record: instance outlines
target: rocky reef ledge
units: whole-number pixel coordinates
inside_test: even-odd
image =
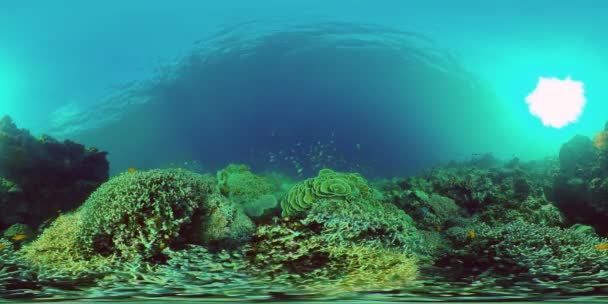
[[[59,211],[69,211],[77,207],[98,187],[108,179],[109,169],[109,164],[106,158],[106,152],[100,151],[95,148],[86,148],[82,145],[68,140],[61,142],[49,136],[43,135],[39,137],[32,136],[28,130],[18,128],[10,117],[6,116],[0,119],[0,211],[0,230],[17,223],[26,225],[36,230],[44,222],[57,216]]]

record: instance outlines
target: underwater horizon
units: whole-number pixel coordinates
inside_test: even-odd
[[[17,301],[169,301],[441,301],[480,302],[561,300],[606,301],[608,292],[608,94],[604,86],[608,80],[607,5],[600,1],[424,1],[259,1],[88,1],[64,0],[34,4],[11,0],[0,2],[0,208],[0,301]]]

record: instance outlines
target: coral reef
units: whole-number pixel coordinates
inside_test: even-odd
[[[604,221],[608,204],[608,153],[586,138],[576,137],[562,147],[559,159],[524,162],[516,158],[503,163],[489,154],[477,155],[467,161],[434,168],[417,176],[369,182],[358,173],[342,173],[322,168],[317,176],[294,184],[279,175],[255,175],[246,165],[230,165],[213,176],[176,169],[125,172],[104,183],[75,211],[60,214],[37,238],[26,224],[15,224],[5,231],[0,242],[0,287],[12,290],[35,290],[38,295],[49,296],[60,290],[76,289],[103,296],[172,295],[223,295],[316,294],[334,296],[357,292],[396,291],[443,294],[476,292],[494,294],[515,290],[531,293],[588,294],[602,292],[608,284],[608,239],[600,237],[607,229]],[[0,180],[0,198],[21,197],[21,185],[8,176]]]
[[[80,205],[93,190],[108,179],[108,171],[109,165],[106,159],[106,153],[93,148],[86,148],[79,144],[69,141],[59,142],[48,136],[43,136],[37,139],[24,129],[18,129],[10,117],[6,116],[0,120],[0,207],[7,211],[0,215],[0,229],[19,222],[35,228],[46,219],[56,216],[59,210],[68,211]]]

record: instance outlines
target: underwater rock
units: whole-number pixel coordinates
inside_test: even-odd
[[[553,179],[553,185],[551,195],[556,202],[558,207],[564,212],[570,223],[582,223],[594,226],[600,234],[608,232],[608,228],[605,224],[608,219],[608,151],[597,145],[597,137],[595,143],[586,137],[578,135],[563,145],[560,151],[560,171]]]
[[[590,168],[594,167],[596,160],[596,152],[592,142],[587,136],[577,135],[564,144],[562,146],[559,153],[560,165],[560,171],[562,175],[570,176],[575,175],[580,176],[586,172],[590,172]]]
[[[0,210],[4,211],[0,217],[0,227],[1,227],[10,223],[16,223],[23,219],[23,215],[27,212],[28,205],[25,201],[25,197],[21,188],[15,183],[0,176]]]
[[[17,222],[22,222],[32,227],[36,227],[45,220],[54,216],[61,210],[66,211],[74,209],[84,201],[92,191],[108,179],[109,164],[106,158],[106,153],[93,148],[88,149],[81,145],[68,140],[60,142],[48,136],[34,137],[26,129],[18,129],[10,117],[6,116],[0,119],[0,175],[3,185],[8,181],[14,185],[7,190],[0,186],[0,203],[5,211],[0,217],[0,228],[8,226]]]

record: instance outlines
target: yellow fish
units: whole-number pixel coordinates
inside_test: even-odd
[[[597,245],[594,247],[598,250],[608,250],[608,243],[602,243]]]
[[[27,237],[27,235],[23,234],[17,234],[13,236],[12,235],[11,239],[16,241],[20,241],[26,239]]]
[[[127,171],[129,173],[133,173],[137,171],[137,169],[135,168],[128,168]]]
[[[6,247],[5,244],[1,243],[0,244],[0,249],[2,249]]]
[[[468,236],[472,239],[475,239],[476,237],[476,235],[474,231],[472,230],[467,230],[467,232]]]

